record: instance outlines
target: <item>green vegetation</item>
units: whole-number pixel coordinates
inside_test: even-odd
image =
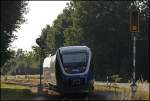
[[[58,15],[57,19],[53,22],[52,26],[47,25],[43,29],[40,37],[41,41],[47,48],[44,48],[46,52],[50,54],[54,54],[58,48],[62,46],[77,45],[86,45],[91,48],[94,64],[96,75],[96,80],[106,81],[106,76],[108,75],[112,76],[118,74],[122,79],[116,81],[122,81],[126,82],[131,79],[132,75],[132,47],[133,43],[132,36],[131,32],[129,32],[129,8],[133,3],[138,7],[136,8],[141,8],[140,12],[140,31],[137,35],[137,42],[136,46],[137,50],[136,55],[136,79],[140,79],[149,80],[149,68],[148,53],[149,53],[148,49],[149,45],[148,41],[149,25],[148,13],[149,9],[148,4],[148,0],[144,1],[137,2],[133,1],[114,1],[116,2],[108,1],[72,1],[68,3],[66,7],[61,14]]]
[[[113,75],[111,76],[112,82],[119,82],[123,79],[122,78],[118,76],[120,75],[115,74],[117,75]]]
[[[14,89],[29,89],[30,91],[31,88],[27,86],[23,86],[11,84],[6,84],[2,83],[1,86],[1,88],[5,88]]]
[[[19,48],[17,52],[15,52],[14,56],[15,57],[6,62],[3,66],[3,68],[1,68],[1,73],[4,75],[27,75],[31,74],[29,75],[39,74],[40,67],[39,64],[39,55],[36,51],[36,50],[32,52],[25,52],[20,49]],[[33,49],[35,49],[34,47]]]
[[[95,69],[96,76],[96,80],[106,81],[107,74],[108,75],[113,77],[113,81],[118,82],[126,82],[131,79],[132,75],[132,52],[133,52],[132,48],[133,44],[132,35],[129,31],[129,7],[134,3],[140,11],[139,10],[140,16],[140,31],[137,35],[136,54],[136,80],[138,79],[149,80],[149,61],[148,57],[149,49],[149,37],[148,39],[149,31],[149,11],[148,0],[142,1],[113,1],[115,2],[109,1],[74,1],[74,0],[68,3],[62,13],[58,15],[57,19],[53,22],[52,26],[48,25],[42,29],[40,39],[41,43],[44,45],[43,54],[44,52],[43,58],[49,54],[55,54],[56,50],[62,46],[77,45],[86,45],[92,50],[93,66]],[[3,74],[35,74],[39,73],[39,58],[41,50],[39,49],[42,47],[33,46],[33,52],[26,53],[18,50],[19,51],[12,56],[16,57],[2,66],[5,68],[1,69]]]
[[[24,18],[23,14],[26,14],[27,12],[27,7],[26,9],[28,2],[26,1],[18,1],[2,0],[0,6],[1,4],[1,32],[0,36],[1,42],[0,50],[1,58],[0,69],[4,63],[8,61],[7,60],[11,58],[12,56],[13,58],[13,51],[9,49],[10,44],[16,37],[17,36],[13,35],[13,31],[17,31],[17,27],[18,29],[22,23],[25,22],[25,18]]]
[[[107,91],[111,92],[115,92],[115,88],[117,93],[118,91],[120,93],[124,91],[125,90],[126,91],[130,89],[124,88],[120,88],[114,85],[109,86],[105,85],[99,85],[95,84],[94,86],[96,91],[106,92]]]
[[[12,76],[8,75],[6,76],[1,76],[1,82],[8,82],[6,81],[10,82],[8,81],[14,81],[20,83],[28,83],[26,82],[33,84],[38,84],[40,80],[39,81],[40,76],[38,75],[20,75],[14,76],[10,75]],[[6,80],[6,78],[7,78],[7,79]]]
[[[15,100],[32,100],[30,99],[36,95],[34,94],[30,91],[32,89],[30,87],[22,86],[11,84],[6,84],[2,83],[1,86],[1,99],[2,101]]]
[[[115,86],[113,86],[99,85],[95,84],[95,91],[98,92],[105,94],[106,93],[105,97],[106,96],[109,96],[110,93],[111,97],[109,97],[109,100],[115,99],[114,100],[118,99],[117,100],[149,100],[149,93],[144,91],[140,88],[138,89],[136,93],[134,98],[132,99],[131,94],[132,96],[131,90],[127,88],[121,87],[123,88],[116,87],[115,89]],[[116,92],[116,96],[115,94]]]

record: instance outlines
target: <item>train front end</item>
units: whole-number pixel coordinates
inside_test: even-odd
[[[94,88],[94,70],[91,64],[91,52],[89,48],[85,46],[70,46],[66,47],[63,47],[59,48],[56,54],[56,77],[58,89],[61,90],[59,91],[66,94],[69,93],[87,93],[91,92]]]

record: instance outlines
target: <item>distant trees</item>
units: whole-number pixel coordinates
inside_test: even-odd
[[[19,50],[15,53],[14,58],[11,59],[3,65],[3,68],[1,68],[1,73],[5,75],[7,74],[12,75],[24,75],[39,74],[40,71],[38,70],[40,70],[39,65],[39,55],[37,51],[36,53],[36,50],[34,46],[34,51],[32,52],[26,52],[21,50],[23,49],[17,49]]]
[[[10,59],[11,55],[11,51],[8,50],[8,46],[9,47],[11,42],[17,37],[13,35],[13,31],[17,31],[17,27],[18,29],[22,23],[26,21],[25,20],[23,16],[23,14],[27,13],[27,9],[26,7],[28,3],[27,1],[17,1],[1,0],[1,35],[0,33],[1,40],[0,38],[1,42],[0,51],[1,57],[1,61],[0,66],[1,68],[3,64],[9,59]]]
[[[112,75],[117,74],[125,79],[130,79],[132,71],[132,44],[133,44],[131,32],[129,32],[129,8],[132,3],[136,3],[137,7],[141,8],[140,13],[140,32],[138,33],[137,48],[136,61],[137,59],[136,68],[137,78],[138,80],[141,74],[145,79],[149,79],[148,73],[149,68],[148,55],[148,35],[149,31],[148,26],[149,28],[148,16],[149,18],[148,9],[148,1],[139,1],[141,2],[135,1],[113,1],[115,2],[109,1],[71,1],[63,11],[63,13],[58,15],[57,19],[53,23],[53,25],[42,29],[45,30],[47,35],[46,40],[45,40],[48,46],[49,53],[55,53],[56,49],[62,46],[75,45],[86,45],[90,47],[92,51],[95,64],[96,74],[96,80],[105,80],[107,75]],[[41,37],[45,35],[44,33],[41,33]]]
[[[149,29],[149,22],[150,16],[149,5],[150,5],[148,0],[143,0],[145,1],[138,1],[136,2],[138,6],[140,9],[140,31],[141,32],[137,33],[137,45],[136,49],[137,47],[136,62],[136,70],[137,76],[139,76],[138,78],[142,79],[143,76],[144,80],[146,79],[149,80],[149,32],[150,34]]]

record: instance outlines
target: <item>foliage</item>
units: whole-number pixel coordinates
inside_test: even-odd
[[[149,80],[149,60],[148,56],[149,52],[148,50],[149,46],[149,40],[148,36],[149,30],[149,11],[148,0],[144,1],[113,1],[115,2],[109,1],[70,1],[65,8],[62,13],[57,16],[57,19],[53,22],[52,26],[46,25],[46,27],[42,29],[42,32],[40,37],[41,41],[45,47],[43,50],[45,58],[49,54],[55,54],[56,50],[61,46],[80,45],[87,45],[92,51],[92,56],[95,64],[94,65],[96,76],[96,80],[101,80],[106,81],[106,76],[108,75],[112,76],[114,74],[118,74],[114,77],[114,81],[126,81],[131,79],[133,66],[132,67],[133,47],[133,41],[131,32],[129,32],[129,7],[134,3],[140,10],[140,32],[136,33],[137,37],[136,51],[136,79],[142,76],[144,79]],[[24,57],[25,64],[20,62],[20,66],[18,63],[18,67],[33,67],[35,66],[31,66],[38,61],[40,54],[41,50],[39,49],[42,47],[37,47],[33,46],[34,53],[27,53]],[[21,57],[18,57],[18,61],[19,61]]]
[[[15,100],[15,101],[18,100],[30,100],[34,97],[38,95],[31,92],[31,87],[17,85],[11,84],[3,84],[2,82],[1,87],[1,99],[2,101]]]
[[[14,89],[31,89],[31,88],[27,86],[23,86],[12,84],[8,84],[2,83],[1,86],[1,88],[5,88]]]
[[[122,78],[118,76],[120,75],[117,74],[116,75],[112,75],[111,78],[113,82],[120,82]]]
[[[9,48],[11,42],[16,38],[13,33],[13,31],[17,31],[17,30],[24,21],[25,23],[25,20],[23,16],[23,14],[27,13],[27,9],[26,7],[28,3],[25,1],[14,1],[2,0],[1,3],[1,35],[0,33],[1,41],[1,48],[0,52],[1,56],[1,61],[0,68],[10,57],[11,59],[11,53],[8,49],[8,46]]]
[[[5,63],[3,67],[1,69],[1,73],[5,75],[7,74],[12,75],[17,75],[15,74],[20,75],[39,74],[40,66],[39,57],[36,47],[32,48],[36,51],[30,52],[25,52],[21,50],[23,49],[18,49],[18,50],[15,55],[14,58],[10,59],[9,61]]]
[[[113,1],[115,2],[109,1],[71,1],[66,7],[63,11],[63,13],[59,14],[56,20],[54,21],[52,26],[47,27],[43,29],[47,33],[45,40],[48,46],[47,51],[52,54],[54,54],[58,48],[62,46],[77,45],[86,45],[91,48],[93,57],[95,64],[96,80],[105,80],[107,75],[117,74],[122,76],[125,81],[131,79],[132,75],[132,48],[133,43],[132,36],[131,32],[129,32],[129,7],[134,3],[139,8],[141,8],[140,15],[140,31],[137,35],[138,39],[137,40],[136,69],[137,77],[138,79],[141,74],[145,79],[149,79],[148,73],[149,66],[148,57],[148,35],[149,29],[148,16],[148,1],[139,1],[141,2],[133,1]],[[42,32],[41,37],[46,35]],[[146,68],[144,69],[140,67]]]

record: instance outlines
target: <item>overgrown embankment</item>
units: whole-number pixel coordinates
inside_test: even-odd
[[[138,84],[137,92],[136,92],[134,97],[133,94],[131,91],[129,84],[125,85],[124,83],[124,87],[120,84],[119,86],[119,83],[113,83],[110,85],[106,85],[106,83],[97,83],[96,81],[95,86],[95,92],[99,92],[100,93],[104,96],[109,100],[148,100],[150,99],[149,96],[149,90],[146,90],[146,91],[142,88],[145,87],[140,84]]]

